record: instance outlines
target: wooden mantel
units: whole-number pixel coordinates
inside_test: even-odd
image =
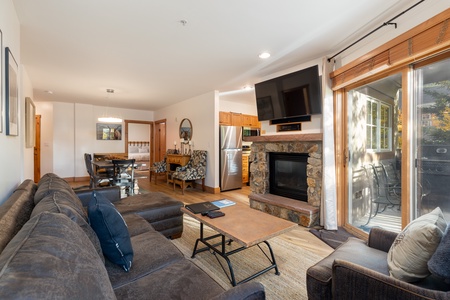
[[[273,135],[251,136],[245,137],[244,136],[243,141],[252,142],[279,142],[290,141],[288,142],[295,141],[322,141],[323,137],[323,133],[312,133],[310,134],[285,134]]]

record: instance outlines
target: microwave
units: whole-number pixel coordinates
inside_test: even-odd
[[[258,129],[247,127],[243,127],[243,137],[254,136],[259,136],[260,134],[260,130]]]

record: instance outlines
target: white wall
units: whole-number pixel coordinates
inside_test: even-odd
[[[252,115],[257,115],[256,98],[254,90],[248,91],[240,91],[224,93],[219,93],[219,111],[231,112],[235,112]]]
[[[150,133],[150,125],[146,124],[131,123],[127,125],[129,130],[128,133],[128,141],[149,141]]]
[[[1,169],[0,192],[0,203],[4,202],[21,182],[24,178],[25,174],[29,174],[28,168],[33,168],[33,165],[25,166],[24,153],[24,115],[24,107],[23,94],[21,86],[22,81],[21,77],[23,68],[19,67],[19,136],[6,136],[5,119],[5,100],[1,101],[2,122],[1,123],[2,132],[0,134],[0,147],[1,151],[0,160]],[[1,85],[4,86],[0,95],[4,100],[5,94],[5,67],[4,63],[5,59],[4,48],[9,47],[15,58],[20,67],[20,26],[12,1],[8,0],[4,0],[0,2],[0,29],[2,32],[2,38],[3,44],[1,50],[2,64],[0,70]]]
[[[24,171],[23,178],[34,179],[34,147],[27,148],[23,146],[24,152]],[[24,104],[26,96],[33,100],[33,89],[32,85],[25,68],[21,68],[22,75],[22,79],[23,93],[22,101]],[[24,108],[22,112],[23,120],[21,123],[21,127],[24,129],[23,132],[25,132],[25,110]],[[26,145],[25,140],[25,133],[21,139],[24,145]],[[32,134],[35,135],[34,131]]]
[[[176,141],[178,150],[180,145],[179,126],[182,119],[187,118],[191,121],[193,128],[193,134],[192,139],[195,150],[207,150],[207,171],[205,183],[208,187],[218,187],[218,120],[218,92],[210,92],[199,96],[188,99],[155,112],[155,119],[166,119],[166,140],[167,142],[166,149],[174,149],[174,141]]]
[[[125,142],[122,135],[122,140],[96,140],[96,128],[97,118],[103,115],[106,108],[87,104],[75,104],[59,102],[35,102],[36,106],[36,112],[41,115],[41,175],[52,172],[64,178],[81,177],[87,176],[87,173],[84,161],[84,153],[125,152]],[[149,111],[125,109],[113,108],[109,107],[108,112],[124,119],[132,120],[153,121],[153,112]],[[124,132],[124,123],[122,126],[122,132]]]

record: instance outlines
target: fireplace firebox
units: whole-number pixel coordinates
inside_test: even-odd
[[[308,153],[287,153],[269,152],[269,189],[271,194],[273,194],[298,200],[308,202],[307,189],[307,165]]]

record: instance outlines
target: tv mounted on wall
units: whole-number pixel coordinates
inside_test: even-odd
[[[321,87],[319,74],[317,64],[315,66],[259,83],[255,84],[256,101],[259,121],[287,119],[312,115],[321,113]]]

